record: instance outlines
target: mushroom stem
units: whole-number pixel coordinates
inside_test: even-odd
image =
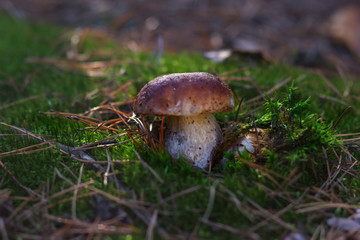
[[[208,166],[213,155],[214,148],[220,144],[222,139],[222,132],[215,118],[212,114],[198,114],[200,115],[186,116],[169,116],[167,120],[167,132],[165,141],[168,152],[173,158],[177,159],[181,156],[190,161],[196,166],[203,169]]]

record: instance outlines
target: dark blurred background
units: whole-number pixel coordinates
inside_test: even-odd
[[[340,0],[304,0],[300,1],[288,0],[155,0],[148,1],[143,0],[0,0],[0,8],[19,18],[50,22],[77,27],[89,27],[104,30],[118,38],[120,42],[135,50],[152,50],[160,39],[163,44],[165,51],[181,51],[185,50],[206,51],[224,49],[230,49],[239,53],[260,54],[265,60],[284,62],[314,68],[321,68],[358,74],[360,73],[360,1]]]

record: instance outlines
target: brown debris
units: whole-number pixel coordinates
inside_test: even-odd
[[[348,47],[349,50],[360,59],[360,6],[354,5],[350,5],[340,9],[334,13],[330,20],[329,33],[330,37],[342,44]]]

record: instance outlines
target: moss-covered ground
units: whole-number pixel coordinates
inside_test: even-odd
[[[358,78],[347,76],[340,71],[326,72],[318,70],[306,70],[235,54],[224,62],[216,63],[204,58],[198,53],[165,53],[158,63],[151,53],[135,52],[122,46],[101,31],[67,29],[62,27],[21,21],[0,13],[0,233],[3,239],[160,239],[282,239],[294,232],[313,239],[330,239],[338,234],[349,237],[353,233],[336,231],[326,224],[331,217],[350,217],[360,206],[360,168],[358,163],[360,122],[360,83]],[[158,125],[161,119],[131,117],[133,99],[144,84],[157,76],[168,73],[202,71],[216,74],[230,86],[238,101],[234,112],[215,115],[229,140],[238,133],[257,128],[267,129],[271,142],[255,157],[248,153],[237,155],[225,154],[229,160],[226,169],[216,166],[210,172],[195,170],[183,161],[174,162],[162,148],[155,137],[145,137],[139,123]]]

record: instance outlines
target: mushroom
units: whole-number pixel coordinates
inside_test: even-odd
[[[211,113],[218,113],[231,111],[234,107],[234,101],[232,92],[226,84],[213,75],[203,72],[194,72],[192,73],[177,73],[165,75],[155,78],[144,86],[138,94],[134,107],[134,113],[139,114],[163,116],[168,116],[167,123],[167,129],[165,135],[165,141],[166,147],[170,155],[175,159],[179,159],[181,156],[193,163],[194,166],[201,168],[207,168],[213,155],[214,148],[220,144],[222,139],[222,132],[215,118]]]

